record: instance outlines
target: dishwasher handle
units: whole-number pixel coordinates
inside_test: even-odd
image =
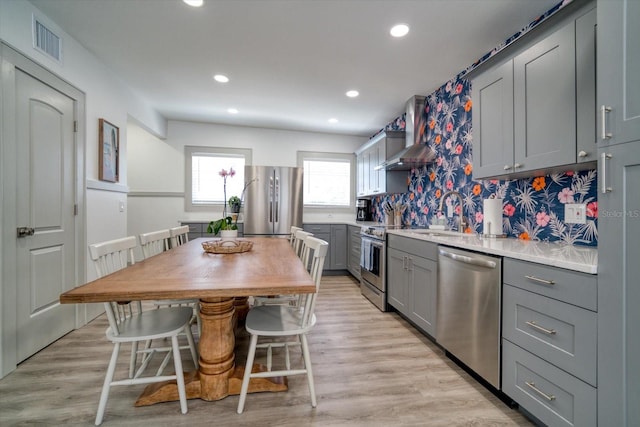
[[[475,265],[484,267],[489,268],[497,268],[497,263],[493,261],[478,258],[474,258],[469,256],[452,253],[445,250],[441,248],[439,248],[440,255],[444,256],[463,263]]]

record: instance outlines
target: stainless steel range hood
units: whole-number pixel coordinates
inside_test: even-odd
[[[420,116],[425,104],[425,96],[415,95],[407,101],[405,122],[406,144],[404,149],[388,158],[382,166],[387,170],[409,170],[413,168],[426,165],[432,162],[436,156],[435,152],[427,145],[423,142],[424,134],[424,127],[421,126],[421,121]]]

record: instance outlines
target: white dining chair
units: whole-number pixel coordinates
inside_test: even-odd
[[[292,247],[294,247],[295,239],[295,233],[298,231],[302,231],[303,229],[299,227],[295,226],[291,226],[290,231],[289,242]]]
[[[143,311],[141,301],[119,302],[104,302],[109,327],[106,331],[106,336],[114,345],[101,393],[95,424],[99,425],[102,423],[111,386],[153,383],[171,380],[175,380],[177,384],[181,410],[184,415],[187,411],[186,393],[178,337],[179,333],[186,335],[192,357],[197,370],[198,358],[190,328],[192,310],[188,307],[176,307],[159,310]],[[135,263],[133,250],[136,246],[136,236],[131,236],[101,243],[89,245],[89,251],[99,277],[110,274]],[[152,357],[156,351],[167,351],[167,348],[150,348],[147,344],[143,350],[138,351],[138,342],[149,343],[153,340],[171,338],[171,346],[170,350],[173,354],[175,375],[161,375],[160,368],[154,376],[142,376]],[[131,343],[132,347],[128,379],[114,380],[115,371],[120,348],[122,343]],[[144,354],[138,369],[136,371],[137,356],[140,352]]]
[[[140,234],[139,237],[141,248],[143,253],[144,259],[157,255],[169,249],[169,245],[170,233],[169,229],[164,229]]]
[[[174,247],[172,242],[175,237],[176,247],[180,241],[180,245],[187,242],[188,238],[185,234],[185,228],[188,235],[189,226],[184,226],[171,229],[161,230],[140,234],[139,238],[145,260],[168,250],[170,247]],[[201,331],[200,317],[199,312],[199,300],[195,299],[175,299],[171,300],[156,300],[150,301],[158,308],[180,306],[188,306],[192,308],[193,314],[191,324],[197,324],[198,336]]]
[[[188,242],[189,226],[185,224],[185,226],[174,227],[169,229],[170,235],[170,248],[174,248],[182,245]]]
[[[253,306],[268,305],[274,305],[281,304],[293,306],[297,306],[302,302],[299,295],[280,295],[276,296],[253,296]],[[306,268],[309,268],[309,250],[306,244],[307,238],[313,236],[313,233],[306,232],[299,228],[294,231],[295,235],[294,243],[293,247],[296,254],[302,261]]]
[[[304,304],[300,307],[293,307],[281,305],[264,305],[251,308],[247,315],[245,322],[245,328],[251,336],[237,411],[239,415],[243,412],[250,379],[306,374],[311,398],[311,407],[317,407],[309,348],[306,335],[312,329],[316,322],[314,311],[320,285],[324,263],[328,249],[328,242],[312,237],[308,237],[307,242],[309,249],[313,252],[311,264],[311,276],[316,286],[316,292],[304,295]],[[253,365],[257,348],[267,348],[267,371],[259,372],[252,372]],[[285,348],[285,364],[283,369],[272,370],[271,348]],[[300,368],[291,368],[289,347],[299,345],[302,349],[304,366]],[[257,343],[260,337],[267,337],[269,342]],[[294,337],[296,341],[282,341],[282,337]]]

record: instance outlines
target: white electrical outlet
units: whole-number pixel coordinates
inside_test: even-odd
[[[582,224],[586,224],[586,204],[565,204],[565,216],[564,221],[565,223]]]

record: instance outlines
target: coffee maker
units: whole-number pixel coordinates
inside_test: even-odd
[[[371,221],[372,216],[370,209],[370,200],[366,199],[357,199],[357,205],[356,203],[357,208],[356,221]]]

